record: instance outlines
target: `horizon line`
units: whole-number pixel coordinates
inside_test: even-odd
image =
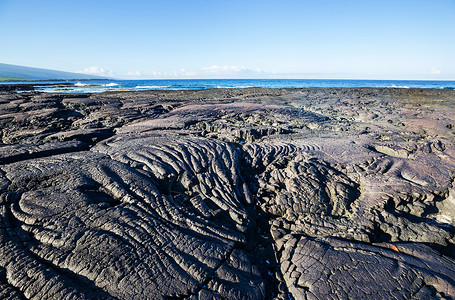
[[[111,78],[107,78],[95,79],[86,79],[89,80],[147,80],[347,80],[345,81],[353,80],[376,81],[435,81],[455,81],[455,79],[384,79],[362,78],[138,78],[134,79],[122,78]]]

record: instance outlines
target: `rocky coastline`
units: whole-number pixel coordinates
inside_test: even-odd
[[[422,299],[455,298],[455,90],[373,88],[245,89],[219,89],[184,91],[107,92],[95,94],[56,94],[33,92],[15,93],[13,88],[0,90],[0,299],[349,299]]]

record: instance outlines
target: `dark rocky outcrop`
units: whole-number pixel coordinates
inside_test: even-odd
[[[421,299],[455,297],[455,146],[455,92],[448,90],[394,89],[360,88],[356,89],[225,89],[190,91],[109,92],[97,94],[53,94],[0,92],[0,298],[5,299],[267,299],[390,298]]]

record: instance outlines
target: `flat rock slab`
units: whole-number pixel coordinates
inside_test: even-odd
[[[223,89],[189,91],[108,92],[97,94],[53,94],[0,92],[0,299],[247,299],[422,299],[455,297],[455,92],[450,90],[339,88],[333,89]]]

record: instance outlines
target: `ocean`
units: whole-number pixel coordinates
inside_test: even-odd
[[[297,79],[179,79],[177,80],[101,80],[79,81],[48,81],[34,82],[38,86],[37,90],[44,92],[79,93],[92,93],[108,91],[134,91],[157,90],[187,90],[200,89],[223,88],[250,88],[254,87],[263,88],[302,88],[317,87],[321,88],[328,87],[374,87],[397,88],[424,88],[447,89],[455,89],[455,81],[428,81],[406,80],[357,80]],[[44,83],[48,84],[70,83],[73,85],[67,86],[43,86]],[[25,84],[33,84],[33,82],[22,82]],[[14,84],[18,84],[18,82],[10,82]]]

